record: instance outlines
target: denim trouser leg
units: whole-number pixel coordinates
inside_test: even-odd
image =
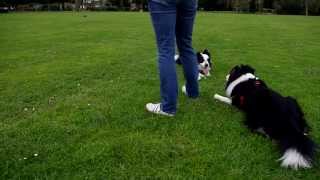
[[[169,113],[176,113],[177,98],[178,92],[178,87],[176,71],[176,67],[174,59],[175,51],[175,35],[176,15],[176,11],[175,2],[173,1],[170,3],[160,0],[149,0],[149,8],[151,12],[151,16],[156,36],[158,49],[158,64],[160,75],[160,83],[161,99],[162,111]]]
[[[195,98],[199,96],[198,78],[198,74],[199,74],[196,56],[192,46],[192,38],[193,26],[196,13],[197,3],[196,5],[197,0],[190,0],[186,1],[182,1],[178,6],[176,25],[176,39],[181,61],[183,66],[185,79],[186,79],[186,87],[189,97]]]
[[[176,67],[174,59],[175,51],[175,39],[176,37],[178,47],[183,65],[186,82],[186,86],[189,97],[198,97],[199,93],[198,86],[198,73],[196,57],[192,47],[192,37],[193,25],[196,12],[196,4],[197,0],[149,0],[149,8],[156,36],[158,49],[158,63],[160,75],[161,97],[162,111],[169,113],[175,113],[176,111],[178,91],[178,85],[176,71]]]

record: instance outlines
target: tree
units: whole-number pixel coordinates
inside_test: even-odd
[[[82,3],[82,0],[75,0],[75,10],[78,11],[80,10],[80,7]]]
[[[308,0],[305,0],[305,15],[308,16],[309,8],[308,9],[309,4]]]
[[[146,7],[148,0],[130,0],[130,3],[135,3],[137,5],[137,9],[140,10],[144,10]]]
[[[262,4],[263,3],[262,7],[263,6],[265,8],[271,9],[274,8],[274,0],[263,0]]]
[[[309,14],[316,15],[320,15],[320,1],[318,0],[307,0],[306,5],[305,3],[306,15],[308,12],[308,16]]]
[[[275,8],[278,13],[283,14],[304,14],[304,8],[305,4],[304,1],[306,0],[276,0],[275,3]]]

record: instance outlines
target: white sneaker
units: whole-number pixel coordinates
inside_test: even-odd
[[[187,86],[183,85],[181,91],[182,89],[183,95],[184,93],[187,97],[188,96],[187,89],[186,91],[186,87]]]
[[[175,114],[167,113],[161,110],[161,103],[153,104],[154,103],[149,103],[145,105],[147,106],[146,107],[147,111],[148,111],[155,114],[163,115],[173,117],[174,115]]]

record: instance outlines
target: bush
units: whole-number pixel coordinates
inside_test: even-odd
[[[276,2],[275,0],[274,7],[275,9],[278,14],[304,14],[304,0],[277,0]]]
[[[95,6],[91,7],[88,7],[88,10],[95,11],[118,11],[119,9],[119,7],[115,6]]]
[[[320,15],[320,0],[309,0],[309,13],[312,15]]]

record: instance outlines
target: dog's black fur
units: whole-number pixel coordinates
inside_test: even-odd
[[[277,141],[283,154],[285,154],[287,150],[293,149],[303,156],[311,166],[315,151],[315,144],[308,135],[310,129],[305,120],[303,111],[295,99],[291,97],[284,97],[278,93],[269,88],[264,81],[257,79],[250,79],[237,85],[232,91],[231,96],[232,104],[241,110],[246,113],[246,119],[244,123],[250,130],[255,132],[259,131],[272,139]],[[253,68],[247,65],[240,65],[233,68],[229,74],[229,78],[227,79],[226,88],[234,81],[244,74],[250,73],[254,75],[255,71]],[[290,165],[282,165],[287,167],[300,168],[299,164],[292,164]]]

